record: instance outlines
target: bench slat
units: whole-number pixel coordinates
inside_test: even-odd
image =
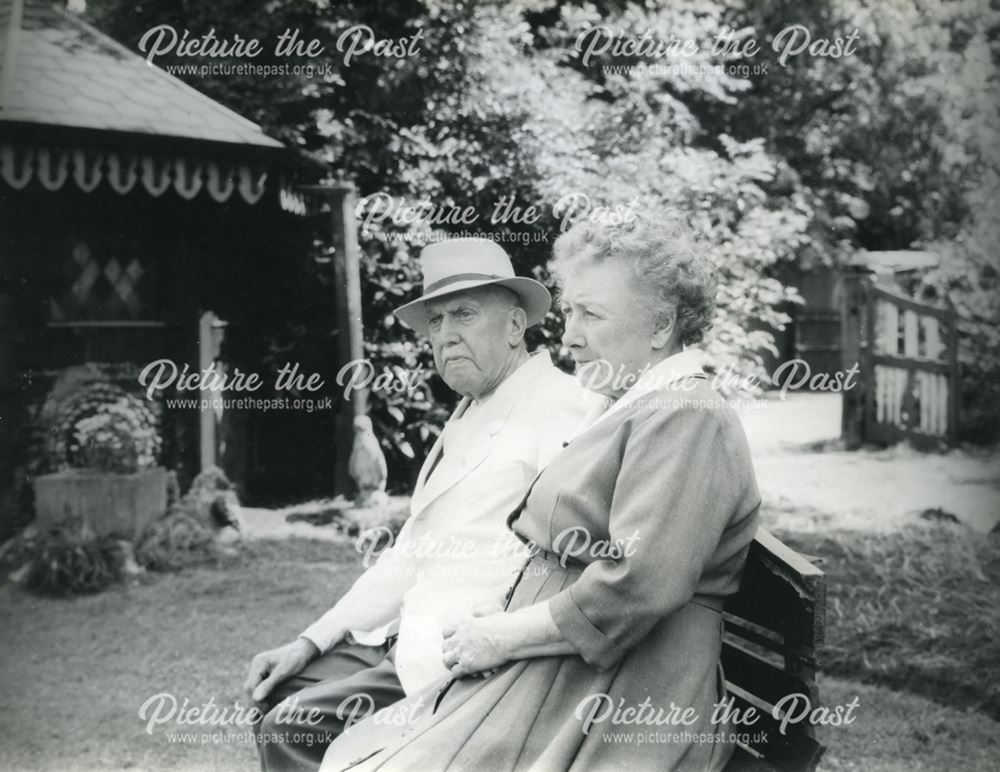
[[[787,665],[794,665],[795,669],[816,670],[818,665],[812,649],[786,643],[783,639],[775,640],[774,632],[753,625],[746,620],[729,614],[724,614],[725,626],[725,639],[733,643],[743,642],[744,648],[759,649],[778,657]]]
[[[726,767],[724,772],[783,772],[780,768],[762,758],[756,757],[742,747],[737,747],[732,757]]]
[[[805,694],[814,705],[818,699],[818,689],[814,680],[805,679],[774,664],[735,643],[727,642],[723,644],[721,657],[724,673],[738,674],[738,686],[772,705],[787,695],[798,693]]]
[[[768,762],[784,772],[812,772],[826,749],[815,738],[805,733],[802,726],[798,724],[790,725],[786,728],[786,734],[782,735],[779,730],[780,722],[774,719],[769,711],[763,710],[759,703],[752,702],[732,690],[730,694],[734,700],[734,707],[743,712],[752,706],[758,709],[758,720],[750,726],[741,725],[733,728],[737,733],[749,735],[750,741],[748,748],[755,753],[759,754]],[[728,764],[725,772],[731,772]]]

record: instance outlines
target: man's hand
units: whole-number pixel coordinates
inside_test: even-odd
[[[306,665],[319,655],[319,651],[315,644],[305,638],[298,638],[294,642],[256,655],[251,662],[249,674],[244,686],[250,700],[258,704],[262,703],[278,684],[302,671]]]
[[[508,616],[503,613],[496,613],[486,616],[472,617],[444,628],[442,650],[444,663],[453,676],[460,677],[466,675],[475,674],[487,677],[495,672],[498,667],[509,661],[505,644],[506,634],[505,622]]]

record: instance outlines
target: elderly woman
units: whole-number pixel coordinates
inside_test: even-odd
[[[557,240],[552,268],[561,290],[560,308],[566,319],[564,340],[586,385],[616,400],[611,409],[567,446],[539,476],[508,524],[534,551],[509,593],[504,610],[461,621],[446,631],[443,656],[453,678],[369,718],[336,741],[327,752],[322,769],[405,770],[722,770],[732,752],[729,731],[715,707],[725,695],[720,665],[723,598],[737,590],[748,549],[756,530],[760,498],[740,421],[704,378],[698,350],[685,348],[701,341],[713,317],[716,286],[713,272],[681,224],[638,218],[621,226],[577,225]]]

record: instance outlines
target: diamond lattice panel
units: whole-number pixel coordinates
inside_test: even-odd
[[[73,248],[71,257],[66,263],[65,285],[66,289],[50,298],[50,315],[52,321],[135,320],[143,317],[148,308],[142,292],[150,286],[148,273],[138,258],[125,261],[111,255],[103,257],[95,255],[86,244],[80,243]]]

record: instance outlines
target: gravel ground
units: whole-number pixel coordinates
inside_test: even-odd
[[[1000,520],[1000,452],[958,447],[946,453],[921,453],[904,444],[891,448],[848,452],[835,448],[840,429],[840,394],[789,394],[787,401],[769,397],[761,406],[740,411],[752,447],[758,480],[767,509],[781,518],[768,525],[799,531],[827,530],[831,528],[889,531],[914,521],[926,510],[942,510],[977,532],[990,531]]]

